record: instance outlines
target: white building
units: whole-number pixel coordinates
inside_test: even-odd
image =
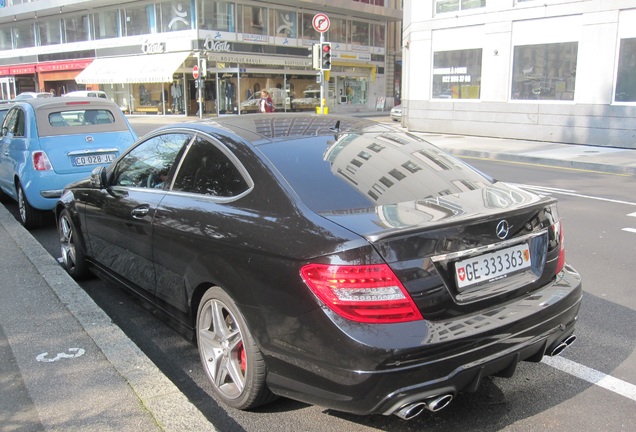
[[[403,68],[403,121],[409,130],[525,139],[630,148],[636,148],[636,0],[404,0]]]
[[[200,62],[206,75],[202,92],[203,108],[207,114],[239,114],[253,107],[247,100],[262,89],[286,90],[290,100],[280,105],[287,110],[296,98],[300,107],[312,109],[310,104],[301,105],[302,99],[316,99],[317,77],[310,56],[312,46],[321,39],[311,20],[319,13],[326,14],[331,24],[323,35],[325,40],[332,43],[332,67],[328,74],[327,104],[333,113],[374,109],[379,98],[388,100],[387,109],[393,105],[393,97],[399,95],[401,70],[401,0],[273,0],[269,1],[163,0],[123,0],[116,2],[105,0],[0,0],[0,98],[8,99],[23,91],[50,91],[60,95],[75,90],[102,90],[123,108],[130,112],[194,114],[198,108],[198,92],[193,74],[193,66]]]

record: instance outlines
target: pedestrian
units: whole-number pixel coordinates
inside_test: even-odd
[[[261,98],[259,102],[259,111],[262,113],[270,113],[275,111],[275,110],[272,99],[268,91],[264,89],[260,91],[260,94]]]

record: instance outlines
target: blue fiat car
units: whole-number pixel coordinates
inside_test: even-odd
[[[43,222],[44,211],[52,210],[67,184],[89,176],[96,166],[108,164],[138,139],[130,124],[116,104],[110,101],[96,98],[34,98],[15,102],[4,118],[0,131],[0,201],[10,197],[18,202],[21,221],[27,229],[38,228]]]

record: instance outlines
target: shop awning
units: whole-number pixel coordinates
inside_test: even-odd
[[[131,83],[167,83],[173,81],[173,75],[188,57],[191,52],[179,52],[149,55],[143,55],[107,58],[97,58],[74,79],[80,84],[108,84]]]

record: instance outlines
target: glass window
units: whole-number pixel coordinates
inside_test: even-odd
[[[65,36],[65,42],[68,43],[74,42],[89,41],[89,36],[88,15],[82,15],[63,19]]]
[[[478,8],[486,6],[486,0],[436,0],[436,13],[441,13],[448,12],[471,9]]]
[[[0,28],[0,50],[8,50],[13,48],[12,43],[12,28],[9,26],[2,26],[2,28]]]
[[[120,160],[114,170],[113,185],[117,186],[151,188],[167,188],[167,180],[179,152],[192,139],[192,135],[180,133],[168,133],[153,137],[137,146]]]
[[[296,12],[285,10],[272,10],[270,16],[272,21],[271,28],[273,36],[297,38],[297,16]]]
[[[39,44],[43,46],[59,44],[63,41],[61,40],[60,23],[60,19],[54,19],[37,23],[39,34]]]
[[[35,46],[34,29],[33,25],[29,23],[17,25],[13,27],[13,38],[16,49],[33,47]]]
[[[119,36],[118,28],[119,28],[119,10],[112,10],[110,11],[104,11],[93,14],[94,38],[98,40],[100,39],[115,38]]]
[[[302,23],[302,28],[303,30],[301,38],[307,40],[316,40],[316,41],[320,40],[320,34],[313,27],[313,18],[315,14],[305,13],[301,13]]]
[[[530,99],[553,100],[573,100],[574,96],[578,46],[578,42],[561,43],[519,46],[514,47],[513,66],[513,76],[511,94],[511,98],[526,100]]]
[[[368,22],[356,21],[351,21],[351,43],[355,45],[369,45],[369,29],[370,25]]]
[[[132,7],[124,9],[125,29],[125,35],[127,36],[151,34],[151,27],[150,25],[153,20],[153,5],[147,5],[145,6]]]
[[[248,34],[267,35],[267,8],[254,6],[239,5],[239,15],[241,18],[239,26],[239,32]]]
[[[220,197],[233,197],[245,192],[249,187],[239,170],[222,150],[207,140],[198,136],[195,141],[189,149],[175,179],[173,190],[177,190]]]
[[[167,32],[185,30],[190,29],[191,12],[190,5],[190,1],[168,1],[159,3],[156,5],[161,17],[160,26],[161,32]]]
[[[21,109],[17,108],[10,110],[4,121],[2,135],[11,134],[15,137],[20,137],[24,136],[24,114]],[[6,128],[6,130],[3,129]]]
[[[371,24],[371,34],[372,38],[371,45],[375,47],[385,47],[385,37],[386,31],[385,24],[384,23],[380,24]]]
[[[235,4],[225,1],[207,1],[201,0],[198,5],[199,7],[199,28],[206,30],[213,30],[229,32],[235,32],[236,27],[235,20]]]
[[[619,60],[616,86],[615,101],[626,102],[636,102],[636,38],[632,38],[630,39],[622,39],[620,42]]]
[[[440,99],[449,99],[453,98],[462,99],[480,99],[480,93],[482,58],[482,49],[470,49],[466,50],[434,52],[433,78],[432,97]]]
[[[330,18],[330,27],[327,34],[328,36],[328,41],[338,43],[347,44],[347,31],[346,33],[347,24],[346,19],[336,18]]]

